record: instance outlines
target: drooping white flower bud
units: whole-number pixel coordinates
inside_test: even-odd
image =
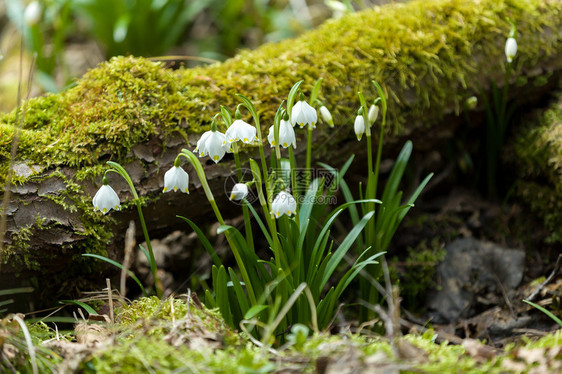
[[[379,107],[376,105],[372,104],[369,109],[368,115],[368,119],[371,126],[373,125],[378,117],[379,111]]]
[[[100,210],[104,214],[108,213],[111,209],[120,210],[120,200],[117,194],[112,187],[107,184],[107,180],[104,176],[103,180],[103,184],[99,190],[98,190],[93,199],[94,211]]]
[[[280,218],[284,214],[290,216],[296,213],[297,205],[296,201],[293,196],[289,193],[285,191],[281,191],[274,199],[272,203],[272,213],[276,218]]]
[[[362,114],[358,114],[355,119],[354,126],[354,130],[358,141],[360,141],[362,137],[365,132],[365,126],[364,119]]]
[[[316,110],[306,102],[304,100],[300,100],[293,106],[292,111],[291,120],[293,127],[297,124],[302,128],[306,125],[308,125],[315,129],[318,118]]]
[[[471,110],[475,109],[477,106],[478,102],[478,98],[475,96],[470,96],[466,101],[466,107]]]
[[[506,40],[505,49],[505,53],[507,60],[508,63],[512,63],[513,60],[517,52],[517,43],[515,39],[516,38],[510,37]]]
[[[226,142],[226,138],[224,134],[218,131],[209,130],[202,135],[198,142],[194,152],[198,153],[199,157],[203,157],[207,154],[216,164],[223,158],[225,154],[230,148]]]
[[[188,190],[189,180],[189,175],[180,166],[174,166],[165,173],[164,180],[164,185],[163,192],[175,191],[179,190],[189,194],[189,188]]]
[[[37,1],[33,1],[25,8],[24,13],[24,18],[25,22],[28,26],[32,26],[37,24],[40,21],[41,17],[42,9],[41,4]]]
[[[243,143],[250,144],[258,140],[257,135],[257,131],[255,127],[251,125],[240,119],[236,119],[227,130],[225,134],[226,140],[229,144],[238,141],[242,141]]]
[[[244,183],[236,183],[233,188],[230,196],[230,200],[239,201],[245,198],[248,194],[249,193],[247,185]]]
[[[291,145],[296,149],[296,139],[294,130],[289,121],[282,119],[279,125],[279,140],[280,146],[286,148]],[[273,148],[275,145],[274,132],[274,126],[269,127],[268,141]]]
[[[323,104],[319,109],[323,120],[331,127],[334,127],[334,122],[331,114],[327,107],[326,108]]]

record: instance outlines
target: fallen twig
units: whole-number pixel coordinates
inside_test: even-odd
[[[553,280],[560,270],[562,261],[562,254],[559,254],[559,255],[555,264],[554,268],[551,273],[544,282],[542,282],[536,290],[531,293],[532,294],[525,299],[529,301],[534,301],[534,300],[545,286]]]

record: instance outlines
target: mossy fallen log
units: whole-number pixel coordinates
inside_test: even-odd
[[[557,0],[482,0],[478,2],[455,0],[420,0],[375,8],[330,21],[297,39],[266,45],[254,51],[245,51],[224,63],[193,69],[168,70],[158,63],[136,58],[116,58],[90,71],[71,88],[59,94],[33,99],[27,103],[6,213],[7,227],[1,260],[3,276],[57,273],[67,279],[88,273],[93,265],[80,256],[84,252],[103,253],[117,258],[122,244],[113,238],[115,233],[123,233],[129,219],[134,218],[134,208],[104,216],[93,211],[91,198],[99,186],[106,160],[120,161],[131,174],[144,202],[149,228],[154,235],[185,226],[175,218],[176,214],[202,217],[211,211],[195,179],[190,197],[178,193],[161,195],[163,176],[181,147],[193,148],[199,133],[207,129],[213,115],[224,105],[233,110],[238,103],[234,94],[241,93],[253,100],[259,111],[265,132],[277,108],[297,80],[304,79],[303,89],[307,94],[318,77],[324,78],[321,100],[332,110],[336,124],[336,130],[318,128],[315,133],[315,153],[330,163],[357,149],[351,126],[358,104],[357,91],[362,90],[368,98],[374,96],[371,79],[381,82],[389,97],[388,143],[395,144],[405,137],[416,139],[416,147],[432,148],[437,140],[453,134],[455,125],[446,119],[458,112],[466,99],[482,89],[487,93],[493,81],[503,81],[504,43],[510,27],[507,18],[517,23],[519,50],[514,66],[513,78],[526,82],[527,93],[541,92],[532,84],[535,79],[543,80],[562,69],[562,3]],[[0,117],[0,185],[4,187],[9,168],[10,147],[22,113],[21,109]],[[223,188],[225,176],[231,173],[232,163],[224,162],[207,168],[211,184],[217,190]],[[111,183],[124,201],[130,199],[125,182],[112,176]]]
[[[545,110],[541,110],[538,115],[527,121],[526,125],[514,137],[513,150],[517,161],[516,169],[520,175],[516,185],[516,194],[530,205],[533,211],[543,219],[545,226],[552,234],[547,241],[556,242],[562,242],[562,93],[558,93],[550,106]]]

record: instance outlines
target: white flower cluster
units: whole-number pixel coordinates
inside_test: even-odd
[[[240,115],[237,110],[236,119],[224,133],[217,130],[214,120],[210,130],[202,134],[194,151],[199,157],[209,156],[216,163],[220,162],[227,152],[232,152],[232,145],[239,141],[245,144],[254,144],[259,141],[255,127],[240,119]],[[304,100],[301,93],[301,99],[292,108],[292,117],[290,121],[288,116],[279,121],[279,132],[278,137],[279,145],[285,148],[291,147],[296,148],[296,138],[294,128],[297,124],[302,128],[308,125],[310,129],[315,129],[318,118],[316,110]],[[165,173],[163,192],[178,191],[189,193],[189,174],[180,166],[179,155],[172,167]],[[120,210],[120,201],[118,195],[107,183],[105,176],[103,184],[93,199],[94,208],[106,215],[111,209]],[[293,196],[288,192],[282,191],[274,199],[271,205],[271,214],[277,218],[284,215],[291,216],[296,214],[297,204]],[[245,198],[249,193],[247,183],[236,183],[229,196],[230,200],[239,201]],[[320,103],[320,113],[324,122],[333,128],[334,122],[331,114],[325,106]],[[267,138],[270,145],[275,146],[274,126],[270,126]]]

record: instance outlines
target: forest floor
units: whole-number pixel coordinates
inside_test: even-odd
[[[395,258],[388,256],[394,282],[399,285],[402,301],[393,298],[391,305],[381,304],[378,319],[360,325],[342,312],[330,331],[301,333],[290,332],[278,337],[275,344],[266,347],[246,333],[233,330],[225,325],[217,311],[211,311],[202,306],[195,293],[171,296],[165,299],[139,298],[132,302],[113,292],[110,305],[107,290],[82,300],[97,307],[96,314],[75,313],[76,324],[66,330],[51,322],[27,323],[30,342],[14,314],[0,321],[0,368],[5,372],[34,372],[34,364],[39,372],[123,372],[298,373],[396,373],[400,372],[431,373],[455,372],[460,373],[552,373],[562,371],[562,330],[551,318],[521,300],[528,299],[554,312],[559,309],[562,292],[561,259],[557,247],[544,243],[544,234],[528,219],[524,220],[525,208],[514,204],[494,205],[468,191],[455,190],[447,196],[425,203],[399,233]],[[420,236],[429,238],[419,245]],[[515,237],[514,232],[526,233]],[[390,307],[401,312],[392,313]]]

